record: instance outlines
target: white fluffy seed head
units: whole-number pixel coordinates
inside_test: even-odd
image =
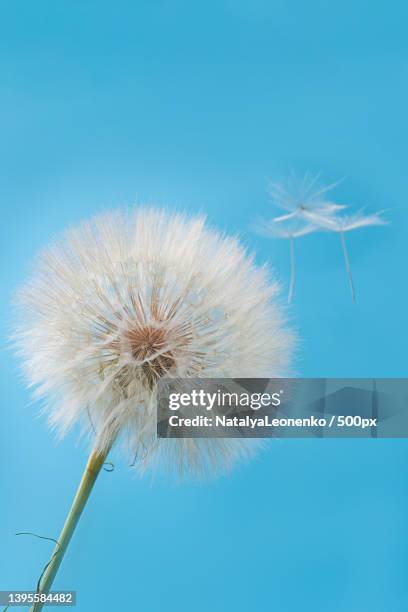
[[[206,227],[203,218],[189,218],[151,209],[137,209],[100,215],[66,232],[61,241],[44,250],[36,263],[32,277],[18,292],[18,318],[15,337],[28,383],[36,388],[35,396],[43,399],[50,423],[62,435],[78,422],[95,437],[95,448],[105,449],[119,436],[125,439],[140,468],[144,468],[162,454],[182,472],[204,473],[209,469],[228,468],[236,458],[251,451],[250,441],[225,439],[195,439],[157,440],[156,435],[156,386],[161,377],[278,377],[286,374],[293,341],[276,300],[278,287],[268,282],[266,269],[256,267],[237,241]]]

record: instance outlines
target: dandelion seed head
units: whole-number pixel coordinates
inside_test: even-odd
[[[21,357],[27,383],[35,388],[35,397],[42,400],[51,425],[62,436],[78,422],[90,436],[96,431],[95,447],[104,450],[119,435],[142,471],[161,458],[182,472],[204,473],[230,467],[235,460],[252,452],[254,440],[198,439],[159,440],[156,436],[156,402],[157,384],[161,378],[274,377],[286,375],[294,340],[277,301],[278,286],[269,280],[267,271],[256,266],[237,241],[205,226],[204,218],[189,218],[151,209],[137,209],[104,214],[67,231],[61,239],[43,251],[35,264],[32,276],[19,292],[15,342]]]

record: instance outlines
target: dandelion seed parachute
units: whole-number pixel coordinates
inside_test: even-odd
[[[278,288],[275,283],[269,284],[266,270],[256,266],[237,241],[206,227],[203,218],[190,218],[150,209],[106,213],[66,232],[62,239],[43,251],[35,265],[32,277],[18,292],[18,318],[15,341],[22,359],[27,383],[36,388],[35,397],[43,399],[50,423],[62,436],[78,422],[89,435],[96,431],[94,449],[104,452],[118,436],[124,439],[132,457],[138,457],[137,465],[143,470],[164,455],[167,462],[182,472],[201,473],[228,467],[239,457],[251,452],[253,441],[210,439],[156,440],[156,384],[161,377],[267,377],[286,375],[294,339],[276,302]]]
[[[327,194],[339,183],[334,183],[327,185],[319,185],[319,174],[313,176],[309,173],[305,173],[302,177],[298,177],[293,173],[282,182],[272,182],[269,186],[269,192],[271,199],[273,205],[286,211],[287,213],[274,218],[275,223],[279,223],[299,218],[305,218],[307,212],[317,213],[328,217],[347,207],[333,202],[328,199]]]
[[[327,215],[314,211],[305,211],[304,216],[319,227],[329,231],[337,232],[340,237],[342,250],[345,264],[346,271],[353,303],[356,299],[355,290],[349,257],[346,243],[345,234],[347,232],[364,227],[384,225],[388,223],[381,215],[381,212],[365,215],[363,209],[355,213],[347,215]]]

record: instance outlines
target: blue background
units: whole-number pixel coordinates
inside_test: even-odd
[[[260,238],[247,231],[256,216],[272,214],[266,191],[267,181],[291,172],[320,171],[327,182],[346,177],[337,190],[340,201],[387,211],[391,226],[358,231],[348,236],[358,302],[351,304],[337,235],[307,235],[297,244],[299,273],[291,318],[303,338],[296,369],[303,376],[406,376],[406,320],[408,305],[406,282],[407,208],[407,3],[354,0],[331,1],[125,2],[42,0],[36,2],[0,2],[0,158],[1,330],[4,340],[8,333],[11,290],[26,277],[33,254],[66,226],[107,207],[143,202],[207,213],[211,223],[241,236],[261,262],[269,261],[287,287],[289,271],[288,243]],[[161,476],[137,480],[122,457],[115,457],[116,471],[101,475],[54,586],[78,590],[78,611],[113,610],[221,612],[231,611],[396,612],[408,610],[407,551],[408,442],[404,440],[277,441],[252,462],[215,481],[180,485]],[[76,433],[57,445],[19,380],[16,362],[6,348],[1,354],[0,493],[0,588],[33,589],[53,544],[13,533],[25,530],[57,537],[86,459],[86,448],[77,444]]]

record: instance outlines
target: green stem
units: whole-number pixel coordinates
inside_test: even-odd
[[[38,593],[48,593],[62,561],[76,527],[93,488],[94,484],[103,465],[110,449],[108,448],[105,452],[101,453],[97,451],[93,451],[89,458],[80,483],[76,494],[55,548],[48,564],[41,578],[38,588]],[[39,612],[43,609],[44,603],[36,603],[30,608],[30,612]]]

